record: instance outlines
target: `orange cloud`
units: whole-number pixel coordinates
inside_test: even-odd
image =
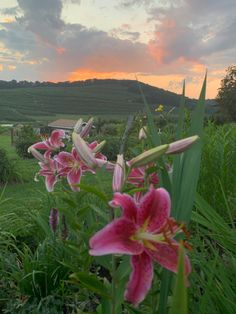
[[[3,71],[3,66],[4,65],[0,64],[0,71]]]
[[[15,22],[15,19],[14,18],[6,17],[8,18],[3,18],[1,22],[2,23],[9,24]]]
[[[14,71],[16,68],[16,66],[14,65],[8,65],[8,69],[11,71]]]
[[[57,47],[55,48],[58,54],[61,55],[65,53],[66,49],[63,47]]]

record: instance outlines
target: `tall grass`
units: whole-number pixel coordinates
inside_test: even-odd
[[[236,124],[227,124],[218,126],[209,121],[205,128],[204,143],[200,176],[198,187],[198,190],[202,197],[212,204],[218,213],[224,217],[225,217],[226,221],[232,224],[232,220],[235,220],[236,216],[236,141]]]

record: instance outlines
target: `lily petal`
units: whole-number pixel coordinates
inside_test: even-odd
[[[82,170],[80,168],[78,169],[73,169],[69,172],[67,176],[67,180],[72,190],[75,191],[75,192],[80,190],[78,186],[75,185],[80,183],[81,176],[82,174]]]
[[[109,202],[109,205],[113,207],[120,207],[123,209],[123,213],[124,217],[133,221],[136,222],[136,216],[138,209],[133,198],[129,195],[127,194],[123,194],[116,192],[118,193],[115,193],[113,198],[112,201]]]
[[[141,302],[143,301],[146,295],[151,287],[151,285],[153,277],[153,263],[151,257],[144,252],[142,254],[133,256],[131,258],[131,265],[133,270],[130,276],[129,282],[128,283],[126,287],[125,295],[125,299],[130,302],[136,306]]]
[[[64,143],[60,139],[65,137],[65,131],[60,129],[58,130],[56,130],[52,131],[51,135],[49,140],[52,146],[55,147],[64,147]]]
[[[155,246],[155,250],[147,249],[146,251],[149,256],[155,261],[165,268],[171,271],[176,273],[177,271],[178,263],[178,259],[179,243],[178,243],[174,240],[172,240],[171,243],[164,244],[156,243],[151,243]],[[187,276],[191,271],[191,267],[189,259],[187,255],[185,255],[185,275]]]
[[[102,255],[111,254],[123,254],[134,255],[141,254],[143,250],[143,245],[137,241],[131,240],[131,238],[137,230],[137,226],[131,221],[125,218],[118,218],[104,227],[103,229],[99,231],[91,238],[89,242],[91,249],[89,252],[92,255],[98,256]]]
[[[154,231],[158,231],[163,225],[166,221],[170,214],[171,203],[169,194],[165,189],[161,188],[156,189],[151,188],[147,194],[141,199],[140,207],[138,213],[138,224],[143,225],[147,220],[148,222],[147,230],[150,232]]]
[[[42,141],[44,142],[38,142],[32,145],[31,147],[33,148],[42,150],[46,150],[50,149],[50,147],[47,143],[47,141]]]
[[[45,182],[46,188],[48,192],[52,192],[54,188],[54,186],[57,181],[57,179],[55,175],[46,175],[45,178]]]
[[[65,167],[67,167],[73,165],[74,161],[74,157],[70,153],[66,152],[61,152],[55,157],[56,161]]]

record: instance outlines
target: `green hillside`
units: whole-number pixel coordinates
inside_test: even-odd
[[[143,103],[137,81],[121,80],[89,80],[84,82],[79,82],[69,83],[69,82],[53,84],[54,83],[35,83],[27,82],[23,86],[19,85],[9,87],[8,85],[0,86],[0,121],[24,121],[50,119],[60,116],[87,115],[125,115],[143,110]],[[179,105],[180,96],[174,93],[145,84],[139,83],[150,105],[155,109],[160,103],[165,105],[167,109]],[[195,100],[188,99],[189,106],[195,105]]]

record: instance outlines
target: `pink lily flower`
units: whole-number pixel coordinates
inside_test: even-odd
[[[91,255],[98,256],[109,254],[124,254],[131,255],[131,261],[132,271],[125,292],[125,299],[136,306],[143,301],[151,286],[153,275],[153,262],[156,262],[165,268],[173,272],[177,272],[179,244],[173,239],[177,234],[184,230],[183,226],[179,225],[173,218],[170,218],[170,210],[171,204],[168,192],[162,188],[157,189],[151,188],[142,199],[138,206],[132,197],[126,194],[115,193],[112,202],[113,206],[120,206],[123,210],[123,216],[113,221],[95,234],[89,241]],[[185,273],[187,277],[191,270],[190,262],[187,256],[185,256]]]
[[[53,151],[65,146],[61,139],[64,138],[65,138],[65,131],[63,130],[56,130],[52,131],[51,135],[48,139],[41,142],[38,142],[32,145],[29,149],[29,151],[31,147],[35,149],[46,150],[45,156],[47,157],[45,158],[49,157],[50,153]]]
[[[159,182],[159,180],[157,174],[154,172],[147,174],[147,170],[153,166],[155,165],[153,164],[148,164],[150,165],[134,168],[132,168],[128,176],[128,178],[127,182],[136,186],[137,187],[143,187],[146,180],[149,184],[153,184],[155,187]],[[129,162],[126,163],[129,165]]]
[[[80,188],[76,185],[80,184],[81,178],[84,172],[89,171],[95,174],[95,170],[86,165],[82,160],[78,152],[74,146],[71,153],[67,152],[61,152],[54,158],[60,166],[60,176],[66,176],[69,184],[72,190],[76,192],[80,190]],[[98,152],[93,155],[96,159],[96,161],[100,161],[104,163],[105,163],[107,159],[106,158],[102,153]],[[88,145],[88,149],[93,150],[94,148],[95,150],[98,145],[96,141],[89,144]]]
[[[59,177],[60,167],[57,162],[56,160],[48,158],[45,162],[39,162],[41,169],[38,174],[45,177],[45,182],[46,188],[48,192],[52,192],[54,188],[55,183],[57,182]]]
[[[133,185],[138,188],[141,188],[145,186],[145,182],[155,187],[158,185],[159,181],[159,180],[158,176],[156,172],[153,172],[149,174],[147,174],[148,169],[155,165],[153,164],[148,164],[150,165],[135,168],[131,168],[131,170],[128,176],[127,181],[129,183]],[[141,199],[143,194],[143,192],[141,191],[139,191],[134,194],[134,195],[135,200],[138,204]],[[126,163],[129,165],[129,162]]]
[[[89,168],[82,162],[80,157],[75,148],[73,148],[71,153],[65,152],[60,152],[55,158],[55,159],[61,166],[61,170],[60,172],[61,176],[66,176],[68,182],[70,186],[73,191],[78,191],[80,190],[78,186],[75,186],[80,183],[81,177],[84,171],[88,170],[94,172],[93,170]]]

